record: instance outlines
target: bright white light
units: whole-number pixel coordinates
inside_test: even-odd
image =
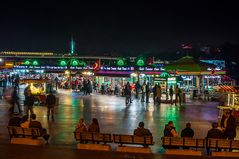
[[[144,74],[140,74],[141,77],[144,77],[146,75]]]
[[[209,68],[207,70],[211,71],[213,69]]]
[[[136,73],[131,73],[131,76],[136,77],[139,75]]]
[[[4,61],[2,60],[4,59],[0,58],[0,62]]]

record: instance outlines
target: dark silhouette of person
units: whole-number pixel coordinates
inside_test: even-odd
[[[228,112],[226,112],[226,113],[223,117],[221,121],[221,126],[223,129],[224,133],[226,137],[226,138],[230,139],[234,139],[236,136],[236,126],[237,128],[236,118],[232,115],[232,111]]]
[[[224,133],[220,130],[218,128],[218,123],[214,122],[212,124],[212,129],[209,130],[207,134],[206,139],[211,138],[221,139],[225,139],[225,137]],[[207,146],[207,153],[209,156],[210,150]],[[220,149],[217,151],[222,151]]]
[[[18,95],[17,91],[17,87],[14,87],[14,88],[11,98],[11,108],[9,109],[12,114],[14,111],[14,106],[17,105],[17,107],[20,114],[22,111],[20,108],[19,98]]]
[[[139,97],[140,88],[141,88],[139,81],[137,81],[135,85],[136,94],[135,98],[136,97],[137,100]]]
[[[56,104],[56,99],[55,94],[54,96],[51,90],[49,95],[48,93],[46,100],[47,110],[47,118],[49,121],[49,117],[51,113],[52,121],[54,121],[54,108]]]
[[[30,110],[30,114],[33,114],[33,107],[35,99],[35,98],[32,94],[30,89],[28,89],[27,94],[25,98],[25,103],[24,101],[26,108],[26,113],[29,117],[29,112]]]
[[[134,129],[134,135],[139,136],[152,136],[152,134],[149,129],[144,128],[144,122],[140,122],[137,129]]]
[[[155,105],[156,102],[157,88],[158,87],[157,82],[153,88],[153,92],[152,90],[153,94],[153,99]]]
[[[8,125],[9,126],[13,126],[20,127],[21,122],[21,118],[18,116],[19,115],[14,113],[12,117],[13,118],[10,118]]]
[[[145,90],[146,96],[146,103],[149,103],[150,90],[149,86],[149,82],[147,82],[146,87],[146,92]]]
[[[169,89],[170,102],[171,106],[173,103],[173,93],[174,95],[173,87],[171,85]]]
[[[173,121],[169,121],[168,124],[165,125],[164,134],[165,137],[178,137],[178,133],[176,132],[176,128],[174,126]]]
[[[100,130],[100,129],[98,121],[95,117],[94,119],[93,117],[92,122],[89,126],[88,128],[88,132],[98,132],[99,134]]]
[[[47,130],[44,128],[42,126],[40,122],[36,120],[36,114],[31,114],[30,119],[31,117],[30,125],[29,123],[29,128],[38,128],[40,131],[41,136],[47,141],[48,144],[48,140],[50,136],[51,135],[47,134]]]
[[[194,131],[191,127],[191,123],[187,123],[186,126],[186,128],[181,131],[181,137],[193,137],[194,135]]]

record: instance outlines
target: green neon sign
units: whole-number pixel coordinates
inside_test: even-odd
[[[144,60],[142,59],[137,60],[137,64],[136,62],[137,66],[144,66],[145,64]]]
[[[31,64],[29,60],[27,60],[23,63],[26,65],[30,65]]]
[[[119,59],[117,62],[117,66],[124,66],[125,64],[124,60],[123,59]]]
[[[34,60],[32,64],[35,65],[39,65],[38,61],[36,60]]]
[[[72,59],[71,62],[71,66],[78,66],[79,65],[79,61],[76,59]]]
[[[60,66],[66,66],[67,64],[68,63],[64,60],[61,60],[60,62]]]

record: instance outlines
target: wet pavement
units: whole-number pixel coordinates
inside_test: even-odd
[[[134,99],[131,105],[125,105],[125,98],[111,95],[97,95],[81,96],[83,95],[75,92],[73,93],[69,90],[59,90],[57,95],[59,98],[59,104],[55,109],[55,122],[47,120],[47,109],[43,106],[34,106],[34,111],[37,115],[37,119],[42,123],[43,127],[47,128],[50,135],[51,135],[50,142],[51,145],[60,146],[65,146],[74,147],[76,144],[73,133],[78,120],[83,117],[87,125],[89,125],[92,118],[97,118],[100,126],[100,131],[105,133],[132,134],[134,129],[137,128],[139,122],[142,121],[145,123],[145,127],[150,129],[153,135],[155,143],[151,150],[155,153],[159,153],[163,152],[160,139],[163,135],[163,130],[166,123],[171,120],[175,123],[176,129],[180,134],[181,131],[187,122],[191,122],[195,133],[195,138],[205,138],[207,132],[211,127],[212,122],[217,121],[218,111],[216,102],[208,102],[187,100],[187,103],[181,106],[178,106],[166,104],[162,104],[159,106],[154,106],[152,99],[150,99],[150,103],[141,103],[140,100]],[[8,110],[9,106],[5,100],[0,100],[0,139],[2,143],[9,143],[9,137],[6,129],[10,116]],[[22,88],[20,94],[22,98]]]

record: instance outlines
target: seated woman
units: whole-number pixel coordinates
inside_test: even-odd
[[[82,117],[79,121],[79,122],[76,127],[75,132],[87,132],[87,128],[84,122],[84,120]]]
[[[98,132],[99,133],[100,132],[99,123],[98,125],[98,120],[95,118],[93,118],[92,121],[93,122],[89,125],[88,132]]]

